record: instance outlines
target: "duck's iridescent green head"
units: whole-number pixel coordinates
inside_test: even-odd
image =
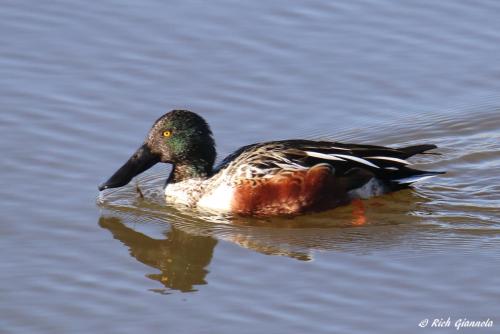
[[[129,183],[132,178],[150,168],[158,162],[170,163],[174,165],[173,171],[169,179],[172,182],[177,182],[187,178],[210,176],[216,156],[215,145],[210,128],[204,119],[198,115],[188,110],[173,110],[159,118],[154,124],[148,134],[144,143],[130,158],[110,179],[99,186],[99,190],[124,186]]]

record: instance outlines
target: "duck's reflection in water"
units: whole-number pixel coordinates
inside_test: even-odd
[[[115,239],[119,240],[128,247],[131,255],[139,261],[160,271],[158,274],[149,274],[146,276],[161,283],[168,289],[177,290],[184,292],[195,291],[194,286],[206,284],[207,267],[210,263],[217,240],[209,236],[197,236],[182,231],[172,226],[165,234],[165,239],[155,239],[134,230],[125,225],[121,218],[102,216],[99,221],[100,226],[110,231]],[[167,292],[158,288],[157,292]]]
[[[428,236],[436,230],[435,226],[421,226],[422,216],[427,213],[422,205],[426,200],[409,191],[402,192],[396,197],[387,197],[364,202],[322,213],[295,217],[265,218],[223,217],[209,215],[201,215],[197,212],[156,204],[141,200],[125,206],[107,202],[100,205],[104,210],[104,214],[99,221],[100,226],[110,231],[113,236],[129,248],[131,255],[141,262],[159,270],[160,274],[147,274],[148,277],[162,283],[168,290],[157,290],[166,293],[170,290],[179,290],[183,292],[194,291],[198,285],[207,284],[208,268],[218,239],[267,255],[278,255],[305,261],[311,260],[316,252],[332,251],[362,254],[393,249],[397,255],[402,244],[408,250],[413,249],[417,252],[424,247],[431,247]],[[163,232],[164,239],[153,238],[138,231],[152,226],[160,227]]]

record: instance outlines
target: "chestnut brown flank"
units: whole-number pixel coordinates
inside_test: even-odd
[[[331,166],[324,164],[319,164],[312,167],[307,170],[291,172],[284,171],[271,178],[263,178],[242,180],[236,187],[232,204],[232,211],[236,213],[247,215],[261,215],[294,214],[310,211],[320,210],[339,205],[342,199],[343,188],[337,178],[333,175]]]

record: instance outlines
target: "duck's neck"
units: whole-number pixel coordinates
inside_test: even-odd
[[[184,181],[191,179],[205,179],[211,176],[213,168],[213,163],[201,160],[196,160],[183,163],[178,163],[173,165],[172,171],[167,181],[167,184],[172,183],[176,183]]]

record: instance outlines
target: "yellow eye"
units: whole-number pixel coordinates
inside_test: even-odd
[[[163,132],[163,136],[166,137],[170,137],[172,133],[171,131],[167,130]]]

